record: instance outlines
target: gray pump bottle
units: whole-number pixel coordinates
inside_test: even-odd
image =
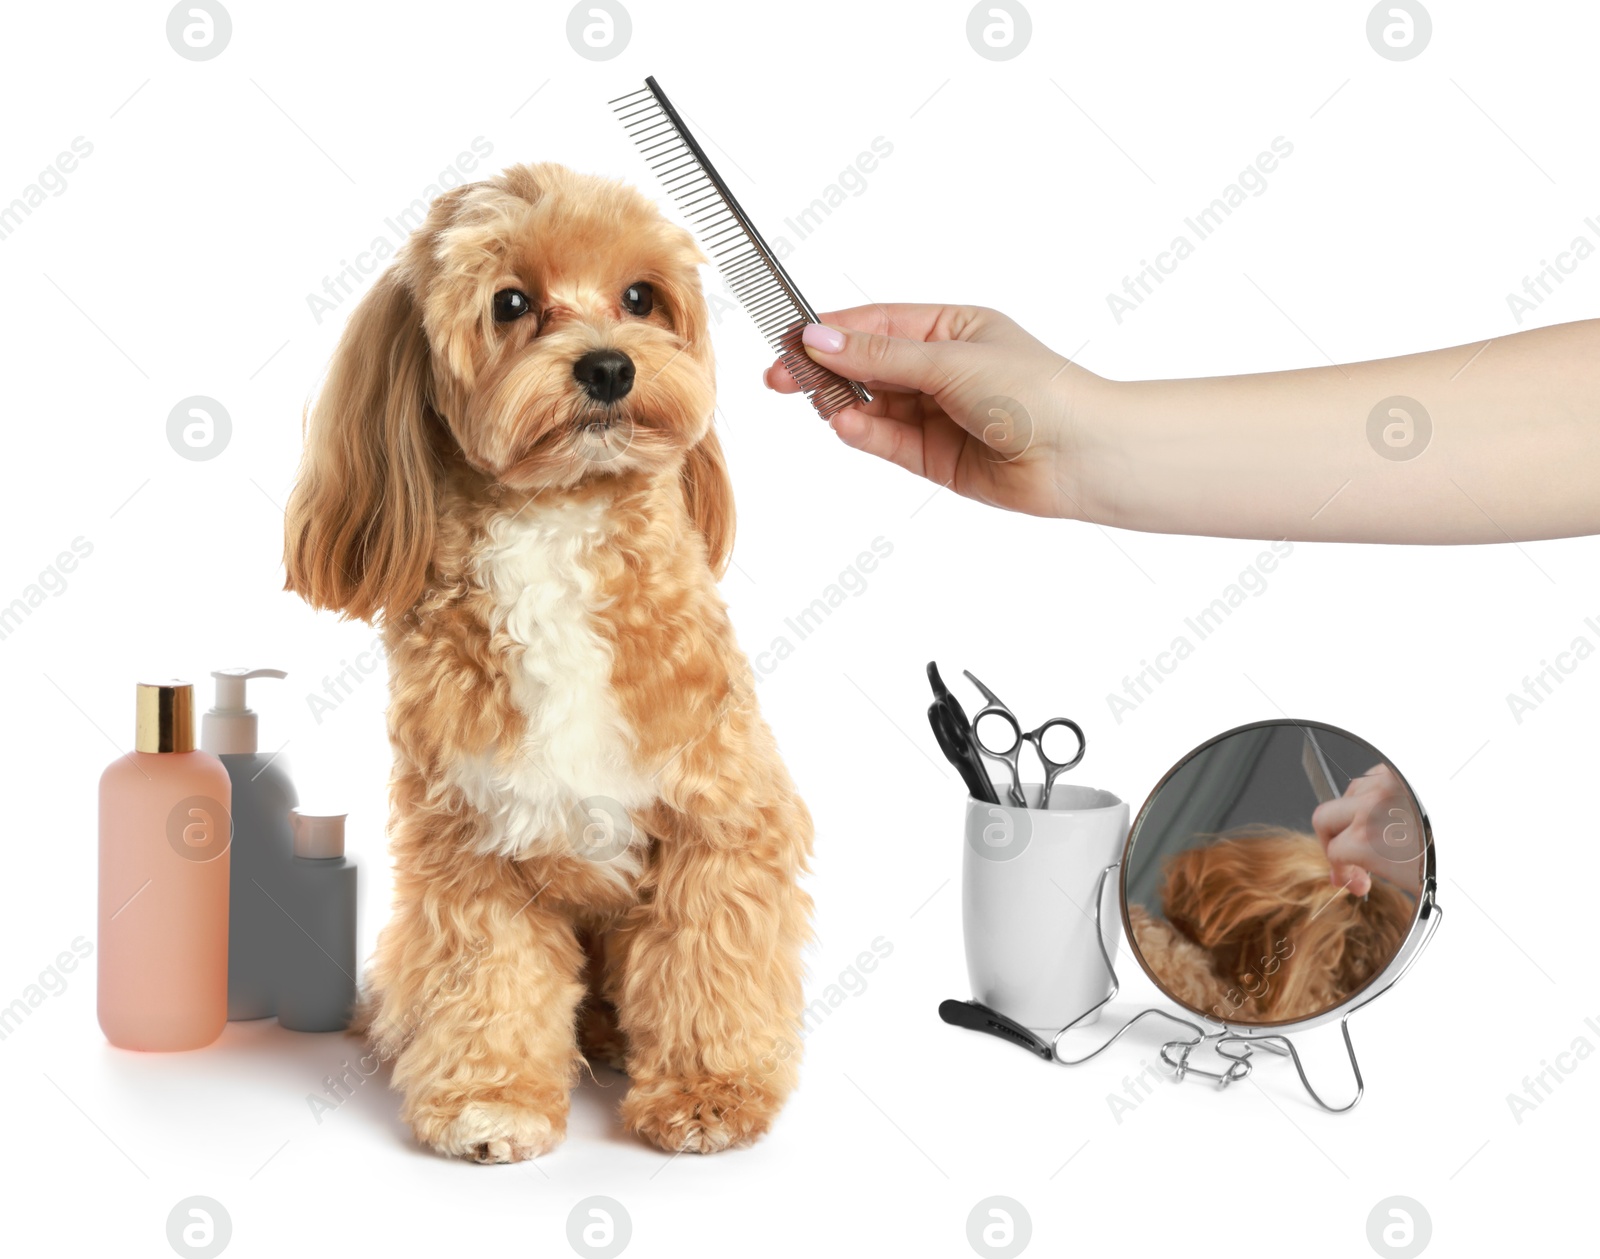
[[[283,934],[277,1009],[280,1024],[287,1029],[309,1032],[337,1031],[348,1027],[356,997],[357,867],[344,853],[344,815],[313,816],[294,810],[290,815],[293,838],[293,854],[286,906],[300,929]]]
[[[275,754],[263,756],[258,750],[258,718],[246,705],[246,682],[257,677],[285,678],[285,672],[272,669],[229,669],[216,671],[216,704],[202,718],[202,748],[218,756],[231,777],[233,835],[230,858],[228,985],[228,1020],[245,1020],[269,1017],[276,1013],[282,943],[288,932],[299,935],[286,915],[292,856],[290,812],[299,801],[283,760]]]

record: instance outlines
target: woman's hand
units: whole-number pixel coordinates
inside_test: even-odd
[[[1106,383],[1055,353],[1001,313],[980,307],[933,305],[872,305],[829,313],[803,331],[803,344],[813,360],[842,376],[865,383],[874,401],[835,413],[831,425],[842,440],[977,501],[1036,515],[1091,518],[1082,490],[1081,467],[1086,452],[1083,433],[1073,425],[1073,406],[1080,393]],[[766,384],[779,392],[797,392],[798,386],[780,361],[766,371]]]
[[[1528,330],[1483,343],[1359,363],[1247,375],[1117,382],[1100,378],[1056,354],[999,312],[975,306],[873,305],[830,313],[803,331],[807,353],[818,363],[868,386],[874,402],[837,412],[832,425],[844,441],[978,501],[1037,515],[1070,517],[1134,530],[1244,538],[1407,543],[1488,543],[1600,533],[1600,319]],[[1386,417],[1408,416],[1404,451],[1390,448]],[[785,393],[798,388],[786,370],[776,363],[765,373],[768,386]]]

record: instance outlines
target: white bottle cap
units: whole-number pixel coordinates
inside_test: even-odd
[[[301,813],[298,809],[291,809],[290,814],[294,857],[321,859],[336,858],[344,855],[344,826],[347,814],[315,815]]]
[[[248,708],[246,702],[246,681],[252,678],[264,677],[283,678],[287,675],[281,670],[235,668],[213,671],[212,676],[216,681],[215,706],[203,715],[201,747],[207,752],[218,755],[256,752],[258,748],[258,715]]]

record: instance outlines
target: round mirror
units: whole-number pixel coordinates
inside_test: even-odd
[[[1344,731],[1318,723],[1283,720],[1253,724],[1221,734],[1189,754],[1161,780],[1133,822],[1122,866],[1121,891],[1124,926],[1135,957],[1159,989],[1173,1001],[1211,1022],[1242,1029],[1308,1025],[1360,1004],[1396,979],[1425,934],[1420,929],[1432,906],[1435,881],[1434,851],[1427,818],[1405,779],[1375,747]]]

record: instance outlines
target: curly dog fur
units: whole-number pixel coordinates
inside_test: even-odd
[[[313,605],[381,624],[389,659],[394,908],[370,966],[360,1019],[379,1052],[392,1059],[404,1116],[421,1142],[444,1154],[500,1162],[536,1157],[560,1142],[583,1053],[626,1069],[625,1125],[662,1149],[708,1152],[749,1142],[766,1130],[795,1082],[800,1038],[801,965],[811,903],[798,884],[810,852],[811,824],[755,703],[753,681],[715,584],[732,544],[734,504],[715,432],[713,362],[693,240],[627,186],[540,164],[446,192],[353,314],[307,421],[306,453],[285,521],[286,585]],[[579,362],[599,351],[627,358],[628,388],[597,394]]]

